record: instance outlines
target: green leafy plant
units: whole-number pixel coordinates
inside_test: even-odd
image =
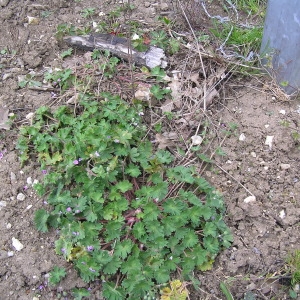
[[[50,273],[49,282],[51,285],[55,285],[59,283],[66,275],[66,271],[65,268],[61,267],[55,266],[51,272]]]
[[[25,75],[23,79],[21,81],[20,80],[18,84],[20,88],[23,88],[27,86],[35,86],[39,87],[43,85],[42,84],[40,81],[36,80],[35,79],[35,75],[28,74],[26,75]]]
[[[93,16],[95,14],[95,10],[97,9],[94,8],[86,8],[82,10],[81,14],[84,18],[88,18]]]
[[[169,286],[165,287],[159,291],[161,295],[160,300],[186,300],[189,294],[187,289],[184,283],[183,283],[179,280],[174,280],[169,283]]]
[[[70,48],[66,50],[61,53],[60,55],[64,60],[64,58],[72,55],[73,51],[73,50],[74,49]]]
[[[193,278],[193,271],[213,261],[218,253],[224,248],[229,247],[232,240],[230,232],[223,220],[224,206],[221,194],[204,179],[198,176],[196,169],[192,167],[172,166],[173,156],[167,151],[153,149],[151,142],[144,138],[146,131],[141,119],[142,107],[137,105],[132,106],[119,98],[108,93],[103,93],[101,98],[81,94],[76,109],[63,106],[52,112],[48,107],[42,107],[37,110],[32,125],[21,128],[17,147],[21,154],[20,159],[23,164],[30,155],[36,155],[44,174],[44,181],[33,186],[38,194],[47,198],[48,206],[36,212],[34,221],[38,230],[45,232],[51,227],[59,229],[59,238],[55,243],[55,252],[72,262],[84,281],[89,282],[101,277],[103,296],[107,299],[139,299],[152,293],[161,285],[171,281],[172,272],[180,270],[180,275],[184,281]],[[57,282],[65,273],[57,268],[53,271],[52,282]]]
[[[101,64],[100,69],[102,70],[105,77],[112,78],[116,72],[116,67],[120,60],[116,57],[112,56],[114,57],[110,57],[105,63]],[[108,52],[107,57],[109,54]]]
[[[154,45],[161,48],[166,49],[168,45],[168,37],[165,31],[161,30],[159,31],[157,31],[151,32],[151,45]]]
[[[89,297],[91,293],[86,289],[82,288],[75,288],[73,289],[72,290],[72,295],[74,296],[74,300],[80,300],[85,297]]]
[[[50,11],[44,10],[46,11],[42,11],[40,14],[41,18],[47,18],[53,13]]]
[[[291,276],[291,283],[292,289],[290,289],[289,293],[292,299],[296,299],[298,296],[298,294],[296,290],[294,289],[296,285],[300,285],[300,249],[299,251],[298,249],[289,254],[289,255],[287,259],[287,264],[288,272]]]
[[[261,44],[263,28],[261,27],[256,27],[246,28],[240,27],[233,23],[224,23],[220,24],[215,22],[214,24],[214,28],[211,29],[211,31],[215,37],[225,42],[227,47],[229,47],[235,51],[237,55],[248,56],[251,51],[258,52]]]
[[[74,75],[72,70],[70,69],[63,69],[65,70],[61,70],[53,71],[45,73],[44,78],[45,80],[49,82],[55,87],[60,87],[63,91],[69,88],[74,85],[75,81],[75,75]]]
[[[170,89],[162,88],[158,85],[153,85],[152,87],[151,85],[150,91],[155,98],[159,100],[162,100],[166,95],[171,93],[171,90]]]

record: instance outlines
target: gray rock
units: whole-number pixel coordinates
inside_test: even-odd
[[[167,11],[169,9],[169,5],[167,3],[163,2],[162,4],[161,2],[160,9],[163,11]]]
[[[10,73],[5,73],[2,78],[3,80],[3,81],[7,79],[12,77],[12,74]]]
[[[7,6],[7,4],[8,4],[10,0],[0,0],[0,5],[3,7]]]
[[[17,196],[17,200],[22,201],[24,201],[26,196],[22,193],[19,193]]]

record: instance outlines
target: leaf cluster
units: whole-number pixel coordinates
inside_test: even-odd
[[[205,266],[214,259],[220,250],[230,245],[232,237],[222,218],[224,208],[222,195],[204,179],[198,176],[194,167],[172,166],[173,156],[167,151],[153,149],[151,142],[144,138],[146,130],[141,118],[142,107],[130,105],[118,97],[104,92],[101,99],[80,96],[79,106],[75,110],[63,105],[53,112],[48,107],[42,107],[37,110],[33,124],[21,128],[18,146],[23,164],[32,155],[36,155],[43,170],[48,170],[43,182],[34,186],[40,196],[47,195],[48,208],[37,210],[34,221],[38,230],[45,232],[51,227],[59,229],[60,235],[55,244],[55,252],[73,263],[84,281],[89,282],[101,277],[104,281],[102,286],[103,296],[107,299],[139,299],[145,296],[158,285],[170,282],[172,273],[179,270],[183,279],[189,279],[195,269]],[[55,283],[62,275],[61,271],[52,277]],[[117,277],[122,279],[114,283]]]

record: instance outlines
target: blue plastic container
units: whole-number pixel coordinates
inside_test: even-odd
[[[263,63],[274,76],[277,82],[286,93],[290,95],[300,90],[300,0],[269,0],[268,3],[262,43],[260,52],[263,59]]]

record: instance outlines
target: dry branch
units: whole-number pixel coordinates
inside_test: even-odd
[[[92,35],[78,36],[69,36],[64,38],[65,42],[73,47],[79,48],[85,50],[91,51],[95,49],[98,49],[102,51],[108,51],[112,54],[123,59],[137,64],[138,65],[143,65],[152,68],[158,66],[164,68],[167,66],[167,62],[165,54],[163,49],[156,47],[150,46],[147,51],[143,52],[136,51],[131,45],[130,41],[128,39],[115,36],[111,34],[90,34]]]

